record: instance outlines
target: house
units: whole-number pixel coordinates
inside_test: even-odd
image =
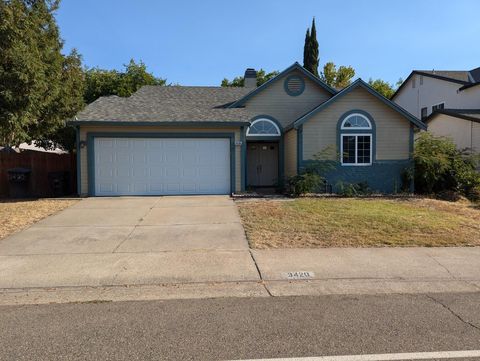
[[[424,121],[427,123],[429,131],[438,136],[442,136],[450,138],[456,144],[458,149],[466,149],[480,154],[480,109],[443,109],[433,113]]]
[[[440,110],[449,108],[454,109],[480,109],[480,67],[471,70],[453,71],[438,71],[414,70],[410,74],[394,94],[391,99],[403,108],[418,118],[423,120],[436,110]]]
[[[285,178],[302,172],[319,152],[329,147],[336,149],[330,159],[337,161],[327,176],[327,181],[335,188],[339,181],[352,183],[367,182],[371,189],[383,192],[393,192],[400,187],[402,171],[411,164],[414,128],[426,129],[425,124],[393,102],[383,97],[360,79],[340,91],[336,91],[296,63],[260,87],[256,87],[256,71],[248,68],[245,74],[245,86],[240,88],[171,86],[144,86],[129,98],[103,97],[86,107],[71,124],[77,128],[79,194],[85,196],[195,194],[228,194],[241,192],[250,187],[270,187],[280,185]]]

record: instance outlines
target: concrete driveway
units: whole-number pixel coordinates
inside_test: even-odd
[[[206,282],[258,280],[259,276],[251,257],[236,206],[230,198],[225,196],[194,196],[190,197],[150,197],[88,198],[61,212],[45,219],[25,230],[0,241],[0,288],[119,285],[172,283],[179,282]]]

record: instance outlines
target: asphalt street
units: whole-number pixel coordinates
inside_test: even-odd
[[[13,306],[0,306],[0,360],[224,360],[341,355],[469,350],[480,350],[480,293],[450,293],[446,294],[387,295],[243,298],[125,302],[83,303]]]

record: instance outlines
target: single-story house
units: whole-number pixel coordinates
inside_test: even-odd
[[[456,145],[458,149],[467,149],[476,153],[480,153],[480,109],[441,109],[443,110],[438,110],[431,114],[425,121],[428,126],[428,131],[437,136],[449,137]]]
[[[387,193],[396,191],[400,188],[402,170],[411,165],[415,128],[426,129],[425,124],[396,104],[382,96],[360,79],[340,91],[334,89],[296,63],[257,88],[255,69],[246,69],[245,87],[145,86],[128,98],[112,96],[100,98],[86,107],[71,123],[77,130],[79,195],[86,196],[201,194],[228,194],[241,192],[251,187],[270,187],[282,184],[284,179],[302,172],[325,149],[334,148],[329,159],[335,161],[335,169],[330,169],[325,179],[335,189],[339,182],[354,183],[367,182],[371,189]]]

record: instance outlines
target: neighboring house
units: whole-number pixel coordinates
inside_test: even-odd
[[[446,109],[442,110],[439,110],[430,115],[426,120],[429,131],[438,136],[443,136],[452,139],[459,149],[468,149],[474,151],[472,152],[480,153],[480,109]]]
[[[168,86],[145,86],[128,98],[104,97],[92,103],[70,123],[77,128],[79,193],[83,196],[190,194],[227,194],[244,191],[249,187],[270,187],[280,185],[285,178],[302,172],[318,153],[328,148],[336,150],[331,159],[339,161],[327,176],[327,181],[335,188],[339,181],[351,183],[367,182],[371,189],[388,193],[400,189],[402,171],[411,165],[414,126],[426,130],[425,124],[399,106],[379,94],[360,79],[338,92],[296,63],[257,89],[255,71],[247,68],[244,88]]]
[[[411,73],[394,94],[391,99],[403,108],[418,118],[424,120],[434,111],[448,108],[455,109],[480,109],[480,67],[469,71],[433,71],[415,70]]]

